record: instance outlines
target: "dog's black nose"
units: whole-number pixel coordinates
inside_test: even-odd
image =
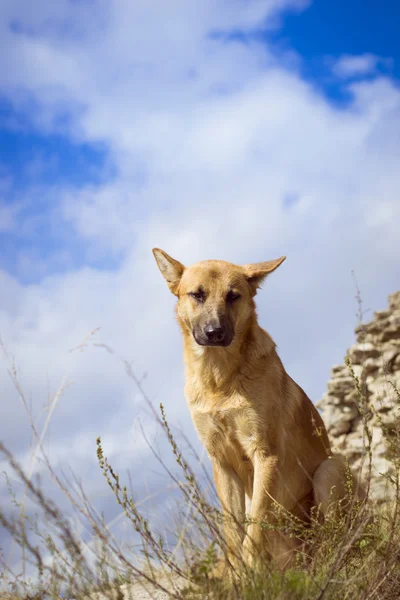
[[[225,328],[220,326],[215,326],[211,324],[206,326],[204,331],[207,338],[210,342],[216,343],[220,343],[224,340],[225,336]]]

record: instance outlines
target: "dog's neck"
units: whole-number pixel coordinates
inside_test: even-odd
[[[255,315],[243,331],[236,336],[229,347],[211,347],[198,345],[194,339],[192,333],[182,328],[184,340],[184,355],[186,367],[186,376],[199,387],[216,394],[230,394],[240,387],[243,376],[248,377],[252,369],[258,369],[262,360],[266,360],[276,347],[271,337],[258,324]],[[246,372],[242,371],[245,364]]]

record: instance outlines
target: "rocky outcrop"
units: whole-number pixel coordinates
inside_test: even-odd
[[[394,488],[387,480],[395,471],[393,459],[400,458],[400,395],[394,388],[400,389],[400,291],[390,295],[388,309],[375,312],[373,320],[369,323],[359,325],[356,329],[357,342],[348,350],[345,359],[350,361],[353,373],[348,364],[333,366],[326,394],[317,405],[327,427],[333,449],[348,457],[351,466],[357,471],[363,464],[364,475],[367,468],[368,458],[368,435],[365,430],[365,424],[372,437],[371,442],[372,460],[371,483],[371,495],[380,503],[392,495]],[[353,375],[358,379],[358,389]]]

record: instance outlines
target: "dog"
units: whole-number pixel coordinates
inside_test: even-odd
[[[282,570],[293,564],[296,551],[301,544],[300,540],[285,536],[271,526],[267,532],[263,523],[274,523],[274,507],[279,506],[304,522],[309,519],[312,506],[318,507],[322,515],[327,515],[330,508],[346,498],[348,473],[344,460],[332,453],[326,429],[319,413],[304,391],[286,372],[271,337],[258,323],[254,298],[263,281],[282,264],[286,257],[264,262],[240,266],[220,260],[208,260],[186,267],[159,248],[154,248],[153,253],[158,266],[172,293],[177,297],[176,314],[183,336],[186,377],[185,394],[195,428],[211,459],[214,480],[224,515],[224,528],[228,559],[233,562],[239,558],[250,567],[259,559],[274,559]],[[249,524],[244,527],[247,511]]]

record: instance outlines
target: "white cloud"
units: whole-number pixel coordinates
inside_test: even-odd
[[[353,102],[346,108],[335,107],[261,43],[241,43],[209,36],[215,30],[249,29],[274,23],[283,7],[302,8],[303,2],[207,2],[195,4],[177,1],[170,3],[126,2],[70,3],[35,3],[35,10],[28,11],[24,2],[2,2],[4,50],[0,59],[0,89],[19,108],[34,100],[36,109],[30,114],[36,126],[52,131],[59,128],[57,120],[60,110],[69,110],[70,118],[63,128],[75,139],[106,142],[117,170],[116,176],[105,183],[76,190],[54,184],[48,192],[52,209],[37,217],[64,240],[64,252],[52,258],[61,267],[58,275],[45,275],[50,265],[26,249],[20,258],[26,269],[41,274],[37,284],[23,285],[10,275],[0,271],[2,295],[0,301],[0,332],[21,369],[21,378],[36,417],[45,417],[41,408],[66,373],[74,382],[56,406],[47,439],[52,458],[61,466],[67,459],[75,472],[84,474],[87,487],[98,490],[100,484],[91,468],[95,450],[91,444],[100,433],[118,465],[141,475],[156,478],[144,443],[137,428],[138,414],[159,444],[160,433],[145,410],[144,403],[118,357],[92,345],[82,353],[69,353],[93,328],[102,327],[95,338],[115,348],[117,355],[132,361],[136,374],[148,371],[147,387],[150,397],[165,404],[169,418],[197,442],[184,401],[180,334],[173,317],[173,300],[156,267],[150,248],[157,245],[186,264],[206,258],[221,258],[235,262],[266,260],[286,253],[288,260],[270,279],[258,299],[260,320],[276,339],[287,369],[315,400],[322,394],[332,363],[340,361],[352,340],[356,308],[350,270],[355,268],[366,305],[383,309],[387,295],[398,287],[399,156],[400,91],[388,77],[352,85]],[[25,457],[30,432],[2,362],[0,380],[6,402],[0,404],[0,422],[7,424],[1,435],[11,448]],[[118,261],[115,269],[94,269],[93,260],[112,256]],[[84,267],[73,269],[67,255],[78,245]],[[30,232],[32,220],[18,220],[18,228]],[[12,33],[8,26],[12,18],[25,33]],[[288,209],[283,203],[288,193],[297,199]]]
[[[333,71],[335,75],[341,78],[346,79],[357,77],[361,77],[377,73],[378,66],[382,65],[390,68],[392,62],[391,59],[385,59],[370,53],[366,53],[361,55],[342,55],[333,65]]]

